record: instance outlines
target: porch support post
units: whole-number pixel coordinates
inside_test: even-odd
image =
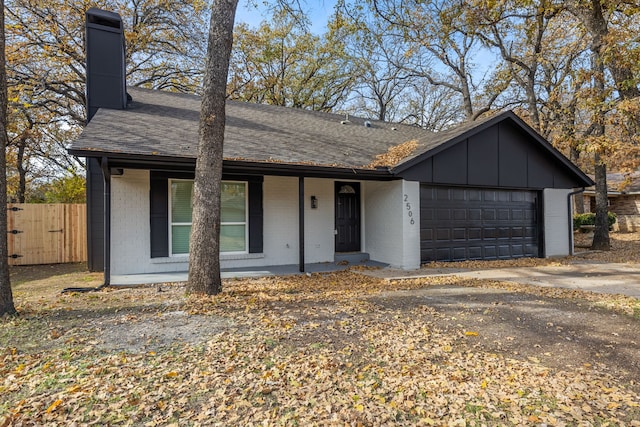
[[[104,282],[103,286],[109,286],[111,277],[111,268],[110,264],[111,260],[111,246],[110,242],[111,236],[111,174],[107,157],[102,157],[100,161],[100,166],[103,172],[104,184],[104,212],[103,210],[104,219]]]
[[[299,179],[299,271],[304,273],[305,269],[305,262],[304,239],[304,206],[305,208],[304,199],[304,177],[300,176]]]

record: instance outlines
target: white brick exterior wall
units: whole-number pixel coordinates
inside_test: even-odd
[[[143,170],[131,170],[127,169],[122,176],[112,176],[111,183],[111,270],[112,274],[147,273],[158,271],[181,271],[181,269],[173,270],[156,269],[149,263],[150,257],[150,221],[149,190],[150,184],[149,171]]]
[[[567,200],[568,194],[573,190],[563,189],[546,189],[543,191],[544,207],[544,220],[545,257],[561,256],[565,256],[570,254],[572,242],[570,240],[569,223],[570,213]]]
[[[419,264],[419,183],[394,181],[390,182],[361,182],[362,250],[370,253],[371,259],[391,264],[400,268],[417,268]],[[112,216],[111,244],[112,250],[111,266],[113,275],[127,274],[184,271],[188,271],[188,256],[150,258],[150,238],[149,199],[150,177],[149,171],[127,169],[122,176],[112,176]],[[298,178],[265,176],[263,185],[264,229],[262,254],[222,256],[221,268],[250,267],[295,264],[299,263],[298,214]],[[335,245],[334,180],[307,178],[305,182],[305,263],[333,262]],[[311,209],[311,195],[318,199],[318,209]],[[407,209],[407,201],[411,208],[411,218]]]
[[[335,237],[334,233],[335,225],[335,209],[334,180],[306,178],[304,182],[305,196],[304,200],[305,210],[305,263],[334,262],[335,242]],[[315,196],[318,201],[318,205],[317,209],[311,209],[311,196]]]
[[[366,182],[365,187],[365,209],[366,213],[365,228],[367,237],[366,244],[366,250],[370,255],[371,259],[389,264],[393,267],[405,269],[415,269],[420,267],[420,226],[419,183],[398,180],[389,182]]]

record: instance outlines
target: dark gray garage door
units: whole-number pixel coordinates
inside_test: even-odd
[[[539,227],[537,198],[539,194],[535,191],[446,187],[421,185],[421,262],[438,261],[451,261],[489,259],[504,259],[539,256]]]

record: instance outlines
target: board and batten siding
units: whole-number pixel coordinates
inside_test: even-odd
[[[364,200],[366,243],[366,250],[370,255],[370,259],[389,264],[392,268],[411,269],[417,269],[420,265],[420,197],[420,183],[401,180],[386,182],[366,182],[363,189],[364,193]]]
[[[544,216],[543,220],[544,236],[544,257],[565,256],[571,254],[572,236],[569,229],[570,213],[567,198],[572,189],[545,189],[543,192],[543,200]]]

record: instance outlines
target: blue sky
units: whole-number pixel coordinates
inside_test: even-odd
[[[309,17],[311,21],[311,31],[317,34],[321,34],[325,32],[328,19],[332,14],[336,0],[301,0],[301,6],[303,10]],[[236,16],[236,23],[244,22],[253,27],[256,27],[268,16],[267,9],[261,1],[257,6],[249,4],[252,2],[245,0],[241,0],[238,5]],[[256,3],[260,1],[256,0]]]

